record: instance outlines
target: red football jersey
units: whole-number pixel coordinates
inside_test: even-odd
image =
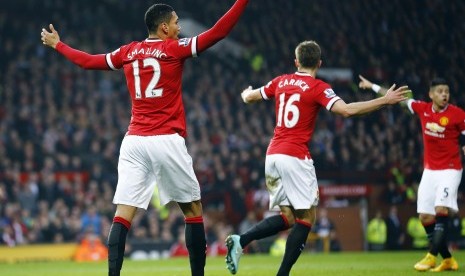
[[[182,79],[183,65],[186,58],[197,56],[197,37],[193,38],[184,38],[177,40],[168,39],[163,41],[159,39],[149,39],[139,42],[135,42],[125,45],[106,55],[106,60],[109,67],[114,70],[123,68],[132,102],[132,115],[127,135],[138,135],[145,136],[177,133],[186,137],[186,127],[184,106],[182,100]]]
[[[424,151],[424,168],[433,170],[456,169],[462,169],[460,144],[458,139],[460,134],[465,134],[465,111],[456,106],[450,104],[443,110],[439,112],[435,112],[432,106],[432,102],[427,103],[422,101],[410,100],[408,106],[413,115],[414,112],[419,116],[421,123],[423,135]]]
[[[282,75],[275,78],[266,85],[260,88],[261,95],[266,100],[274,97],[276,106],[276,126],[274,131],[274,135],[270,143],[267,151],[267,155],[274,154],[284,154],[296,157],[300,159],[311,158],[308,145],[314,131],[315,122],[319,111],[322,106],[329,110],[336,101],[340,99],[331,88],[329,84],[314,78],[310,74],[297,72],[293,74]]]

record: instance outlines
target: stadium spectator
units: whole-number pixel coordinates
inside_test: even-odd
[[[367,223],[366,237],[368,245],[368,249],[371,251],[381,251],[385,249],[386,242],[387,238],[387,228],[386,223],[383,217],[381,210],[378,210],[373,218]]]
[[[189,252],[187,246],[186,247],[185,236],[184,234],[181,230],[178,235],[175,243],[173,243],[170,249],[170,256],[173,257],[185,257],[189,256]]]
[[[386,250],[401,250],[405,239],[403,226],[401,222],[398,214],[398,210],[396,205],[390,206],[388,215],[385,220],[387,229]]]
[[[108,253],[107,248],[100,240],[98,236],[92,233],[87,233],[82,240],[78,247],[76,252],[74,256],[74,260],[78,262],[101,261],[108,259]]]
[[[425,230],[420,220],[417,216],[416,216],[409,218],[409,219],[407,223],[407,232],[410,237],[411,237],[412,241],[412,249],[419,250],[423,250],[428,248],[428,238]]]
[[[328,212],[326,208],[321,208],[318,213],[317,217],[311,231],[316,235],[315,249],[320,252],[327,251],[325,252],[334,251],[341,251],[339,240],[338,242],[335,225],[332,220],[328,217]]]

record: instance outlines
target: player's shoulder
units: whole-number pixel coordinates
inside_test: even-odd
[[[465,110],[462,108],[458,106],[453,104],[449,104],[448,107],[449,110],[450,108],[451,112],[460,113],[465,113]]]
[[[191,43],[191,42],[193,38],[184,38],[174,39],[168,38],[164,40],[163,41],[162,43],[167,47],[174,47],[179,48],[186,47],[190,47]]]
[[[411,105],[415,105],[421,107],[432,107],[432,102],[428,102],[421,100],[416,99],[412,99],[411,103],[413,104]]]
[[[131,42],[121,45],[118,49],[118,50],[123,51],[127,51],[132,49],[136,47],[142,43],[144,41],[131,41]]]
[[[318,87],[323,87],[321,88],[325,89],[331,88],[331,85],[325,81],[317,78],[315,78],[314,81],[315,86]]]

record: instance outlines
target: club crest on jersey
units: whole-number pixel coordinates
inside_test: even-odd
[[[326,96],[326,98],[332,98],[336,96],[335,92],[330,88],[329,88],[325,90],[324,93]]]
[[[440,125],[442,126],[446,126],[449,122],[449,121],[448,117],[441,117],[439,120]]]
[[[178,40],[178,44],[179,46],[183,46],[185,47],[189,45],[191,38],[183,38]]]

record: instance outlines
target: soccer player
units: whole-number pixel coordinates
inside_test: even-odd
[[[110,53],[93,55],[74,49],[62,42],[54,26],[50,24],[50,30],[42,29],[41,39],[44,44],[53,48],[72,62],[85,69],[110,70],[124,69],[125,76],[132,103],[132,116],[127,133],[122,142],[118,165],[118,182],[113,201],[117,206],[108,240],[109,255],[108,260],[109,275],[120,275],[125,248],[126,237],[137,208],[147,209],[156,183],[159,189],[160,203],[165,204],[171,201],[177,202],[185,217],[185,239],[188,250],[192,275],[203,275],[206,257],[206,242],[203,222],[199,183],[194,173],[191,157],[188,153],[185,144],[186,129],[185,114],[182,98],[182,81],[183,65],[186,59],[195,57],[225,37],[232,29],[245,9],[249,0],[237,0],[228,12],[221,17],[213,27],[197,36],[179,39],[180,28],[177,14],[171,6],[164,4],[154,4],[145,12],[145,21],[148,31],[148,38],[142,41],[135,41],[122,46]]]
[[[319,109],[323,107],[330,111],[347,117],[371,112],[385,105],[392,105],[406,99],[405,94],[408,87],[401,87],[395,90],[394,84],[385,96],[369,101],[346,104],[331,88],[327,83],[315,78],[317,72],[322,63],[321,58],[321,49],[315,41],[304,41],[295,48],[295,64],[297,72],[276,77],[264,86],[257,89],[248,88],[243,91],[241,95],[244,102],[249,103],[275,98],[276,120],[274,135],[270,143],[266,154],[265,169],[266,185],[270,195],[270,210],[279,205],[280,215],[271,216],[263,220],[241,235],[230,235],[226,240],[228,251],[226,262],[228,270],[233,274],[237,273],[242,249],[252,241],[273,235],[285,230],[292,228],[287,240],[284,256],[277,275],[289,275],[291,268],[298,258],[305,245],[310,230],[315,218],[315,213],[319,198],[315,170],[308,146],[312,135]]]
[[[429,92],[431,103],[412,99],[407,100],[406,104],[411,113],[419,116],[422,128],[424,148],[424,169],[418,190],[417,203],[417,211],[422,224],[426,231],[430,245],[430,249],[426,256],[414,265],[415,270],[424,271],[430,270],[436,272],[458,269],[458,263],[451,255],[447,243],[449,216],[453,213],[458,212],[457,194],[462,175],[462,167],[459,138],[460,134],[465,134],[465,112],[460,108],[449,103],[450,95],[449,86],[443,78],[436,78],[431,81]],[[365,89],[371,89],[382,96],[387,90],[371,82],[360,75],[359,87]],[[436,260],[438,253],[443,257],[442,262],[436,268]]]

